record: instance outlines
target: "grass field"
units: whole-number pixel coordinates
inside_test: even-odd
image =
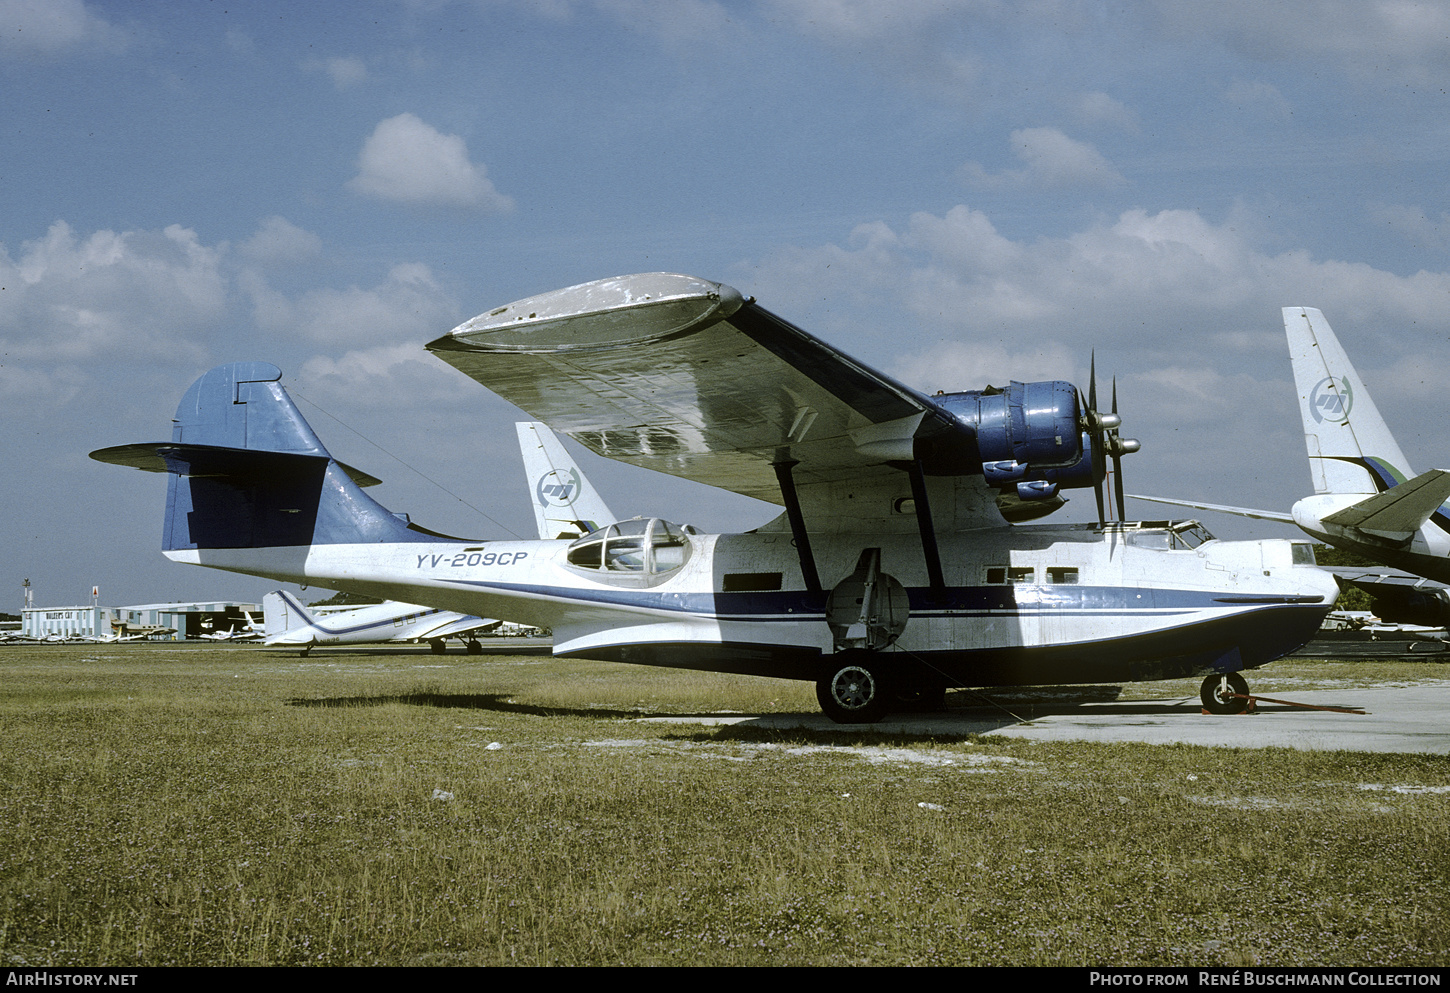
[[[1430,756],[905,738],[872,732],[782,732],[640,722],[640,716],[723,711],[815,711],[808,684],[527,657],[320,652],[307,659],[240,646],[0,647],[0,962],[8,966],[129,964],[650,965],[1450,965],[1450,762]],[[1354,680],[1428,681],[1450,676],[1443,664],[1291,662],[1257,673],[1256,692]],[[1127,687],[1138,697],[1194,695],[1197,681]]]

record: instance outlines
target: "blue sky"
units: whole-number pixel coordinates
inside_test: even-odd
[[[259,599],[268,582],[170,564],[158,553],[165,481],[89,461],[93,448],[169,437],[169,419],[186,385],[212,365],[241,358],[274,361],[333,454],[386,480],[376,496],[431,528],[486,538],[533,530],[511,423],[522,415],[424,351],[421,345],[474,315],[523,297],[606,275],[667,269],[725,282],[868,363],[929,392],[1054,377],[1084,383],[1093,349],[1101,376],[1117,375],[1126,432],[1145,446],[1125,466],[1130,490],[1281,509],[1310,490],[1279,307],[1305,304],[1325,311],[1416,469],[1444,466],[1450,356],[1450,4],[1395,0],[1123,0],[893,0],[522,0],[144,4],[66,0],[0,0],[0,498],[0,610],[16,611],[27,576],[41,604],[82,603],[96,583],[109,604],[215,597]],[[753,527],[771,515],[762,505],[591,459],[586,465],[618,512],[661,515],[712,530]],[[1205,518],[1225,538],[1285,533],[1224,517]],[[1091,493],[1077,495],[1061,519],[1093,517]]]

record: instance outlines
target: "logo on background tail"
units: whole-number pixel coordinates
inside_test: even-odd
[[[1316,384],[1310,394],[1309,405],[1316,422],[1340,423],[1347,419],[1353,405],[1353,393],[1347,377],[1337,380],[1329,376]]]
[[[581,479],[577,469],[572,468],[566,471],[560,470],[551,470],[540,477],[536,485],[536,493],[539,503],[546,507],[569,507],[579,498],[582,487]]]

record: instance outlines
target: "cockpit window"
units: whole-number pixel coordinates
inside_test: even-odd
[[[1140,522],[1121,526],[1126,543],[1139,547],[1172,550],[1183,550],[1194,549],[1207,542],[1215,540],[1214,536],[1200,523],[1191,521]]]
[[[619,578],[631,576],[649,578],[669,573],[683,566],[688,557],[689,542],[684,529],[662,519],[633,519],[594,531],[577,540],[569,547],[565,560],[573,567],[602,573],[601,578]]]

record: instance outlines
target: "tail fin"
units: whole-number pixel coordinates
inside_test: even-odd
[[[580,536],[617,520],[555,435],[545,424],[538,422],[517,422],[516,426],[540,538],[545,540]]]
[[[264,640],[268,643],[291,632],[308,627],[313,623],[313,617],[306,607],[285,591],[279,591],[264,594],[263,603],[264,625]]]
[[[1301,409],[1311,473],[1316,493],[1377,493],[1403,482],[1412,474],[1399,447],[1320,310],[1286,306],[1283,316]]]
[[[249,362],[220,366],[204,374],[187,390],[176,412],[172,442],[121,446],[90,453],[100,461],[170,474],[162,549],[183,554],[194,550],[305,546],[319,544],[425,541],[430,539],[368,497],[360,487],[378,483],[376,479],[333,460],[280,383],[281,371],[269,363]]]

